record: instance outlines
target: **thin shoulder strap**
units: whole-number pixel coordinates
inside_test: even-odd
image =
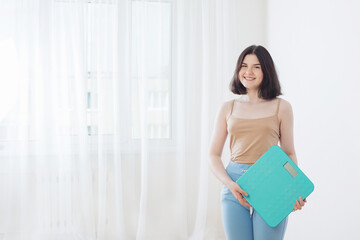
[[[280,102],[281,98],[279,98],[278,101],[276,112],[275,116],[276,115],[278,115]]]
[[[235,99],[233,99],[233,104],[231,106],[230,115],[229,115],[230,117],[232,113],[232,109],[234,108]]]
[[[234,105],[235,99],[234,99],[232,103],[232,105],[229,115],[228,114],[227,119],[232,115],[232,113]]]

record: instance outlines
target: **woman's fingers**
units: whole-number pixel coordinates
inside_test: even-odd
[[[243,206],[252,207],[247,201],[245,198],[241,198],[240,202]]]
[[[302,208],[305,204],[305,201],[301,198],[303,197],[298,198],[300,199],[300,204]]]
[[[244,197],[244,196],[248,196],[248,195],[238,184],[234,182],[235,183],[231,186],[232,190],[233,193],[235,197],[240,203],[241,204],[244,206],[246,206],[251,207],[251,206]]]
[[[301,210],[303,206],[304,206],[307,201],[306,199],[303,200],[301,196],[298,201],[297,199],[295,205],[294,203],[294,208],[293,212],[297,210]]]
[[[237,184],[237,189],[236,189],[239,193],[240,191],[240,195],[241,194],[244,196],[248,196],[248,194],[238,185]]]
[[[236,192],[236,198],[240,203],[241,205],[251,207],[251,206],[243,196],[238,192]]]
[[[294,203],[294,208],[293,212],[297,210],[300,210],[297,199],[295,205]]]
[[[241,204],[245,206],[252,207],[244,197],[244,196],[248,196],[248,195],[244,190],[240,188],[240,185],[238,190],[240,193],[240,200],[239,200]]]

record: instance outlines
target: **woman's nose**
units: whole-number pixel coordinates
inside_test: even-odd
[[[247,74],[253,73],[251,69],[252,68],[247,68],[246,73]]]

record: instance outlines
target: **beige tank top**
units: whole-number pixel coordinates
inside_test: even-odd
[[[230,113],[227,119],[227,129],[230,136],[230,146],[231,160],[238,163],[247,164],[254,164],[272,145],[277,145],[280,137],[280,123],[278,117],[279,107],[281,99],[279,97],[275,114],[271,116],[262,118],[250,119],[239,118],[232,115],[235,99],[233,101]]]

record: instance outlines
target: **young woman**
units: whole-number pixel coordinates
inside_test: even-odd
[[[278,97],[281,93],[280,85],[272,58],[269,53],[264,47],[252,45],[244,50],[239,57],[237,63],[233,78],[230,84],[230,90],[241,97],[228,101],[223,104],[218,113],[209,151],[209,165],[213,173],[223,184],[221,195],[222,215],[227,240],[281,240],[284,236],[288,219],[287,217],[277,226],[273,228],[267,225],[243,196],[248,196],[235,181],[253,165],[270,147],[279,143],[284,152],[297,164],[297,160],[294,147],[293,136],[293,117],[292,108],[289,102]],[[222,151],[228,134],[230,138],[230,145],[231,159],[225,170],[221,157]],[[306,201],[300,198],[295,203],[293,211],[301,210]]]

